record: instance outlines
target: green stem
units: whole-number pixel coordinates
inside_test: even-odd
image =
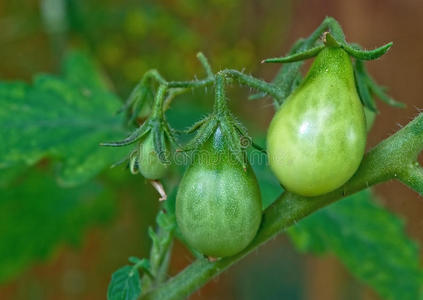
[[[165,84],[161,84],[159,87],[155,97],[153,110],[152,113],[152,117],[155,118],[162,119],[163,117],[163,103],[166,95],[167,89],[167,85]]]
[[[151,255],[150,254],[151,270],[152,273],[155,277],[155,284],[161,283],[165,277],[168,266],[169,261],[168,257],[171,250],[173,234],[164,230],[165,229],[160,229],[158,234],[162,240],[163,238],[163,243],[159,249],[153,249]]]
[[[191,89],[195,88],[199,88],[209,86],[211,86],[214,82],[213,78],[207,78],[202,80],[182,81],[174,81],[168,82],[168,87],[171,88],[191,88]]]
[[[207,59],[203,53],[202,52],[198,52],[200,53],[197,53],[197,57],[200,62],[205,70],[208,78],[213,78],[214,76],[213,72],[212,71],[211,67]]]
[[[414,190],[422,196],[423,196],[423,169],[417,162],[413,164],[410,164],[406,169],[405,167],[404,172],[403,172],[398,175],[399,176],[399,180],[409,187]]]
[[[214,104],[215,108],[215,112],[219,115],[224,115],[227,110],[226,98],[225,93],[225,77],[219,72],[215,77],[215,102]]]
[[[173,246],[173,235],[169,238],[169,243],[167,244],[166,251],[164,251],[163,256],[160,267],[157,271],[156,278],[156,283],[159,284],[163,282],[167,279],[168,274],[168,270],[170,262],[171,255]]]
[[[145,73],[143,78],[142,80],[146,82],[149,80],[153,79],[157,81],[160,84],[166,84],[166,81],[160,74],[156,69],[153,69],[149,70]]]
[[[279,88],[275,85],[271,83],[261,80],[249,75],[247,75],[237,70],[227,69],[220,72],[220,73],[237,80],[240,84],[245,85],[270,95],[278,101],[281,97],[281,92]]]
[[[166,279],[172,248],[174,234],[173,233],[173,229],[166,228],[159,226],[157,230],[157,233],[151,232],[150,235],[156,237],[151,239],[154,241],[150,251],[150,256],[149,260],[150,264],[150,274],[146,274],[149,276],[144,276],[142,281],[143,289],[146,291],[155,287],[162,283]],[[148,230],[152,230],[151,228]]]
[[[163,300],[178,299],[186,297],[216,276],[264,243],[305,217],[319,209],[339,199],[375,184],[399,177],[403,182],[420,193],[423,193],[423,170],[414,163],[415,168],[410,168],[410,164],[414,161],[423,147],[423,113],[392,136],[382,142],[365,155],[361,165],[355,175],[342,187],[326,195],[310,198],[303,197],[287,192],[278,198],[264,213],[262,225],[257,235],[253,241],[247,248],[237,255],[221,259],[215,262],[211,262],[206,259],[198,259],[177,275],[155,289],[147,293],[142,299],[159,299]]]

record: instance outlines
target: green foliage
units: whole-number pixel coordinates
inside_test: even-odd
[[[422,298],[423,273],[419,265],[419,253],[415,243],[406,235],[402,221],[373,201],[371,193],[367,190],[347,198],[321,210],[287,230],[298,249],[304,252],[310,252],[319,254],[326,253],[335,254],[356,277],[372,287],[385,299],[408,299],[413,300]]]
[[[125,152],[118,150],[104,149],[98,145],[102,141],[115,139],[125,133],[122,126],[123,118],[115,116],[115,112],[120,108],[120,100],[105,89],[106,85],[93,64],[89,59],[81,54],[72,53],[65,61],[64,65],[63,76],[59,77],[48,75],[41,75],[36,77],[32,86],[22,82],[0,82],[0,138],[2,142],[0,146],[0,168],[12,168],[16,166],[31,165],[46,157],[53,158],[61,163],[58,167],[58,177],[60,182],[68,186],[83,183],[122,157]]]
[[[0,282],[8,280],[17,275],[34,262],[51,257],[58,244],[65,242],[75,244],[79,242],[84,230],[93,225],[109,220],[114,209],[114,202],[109,190],[105,191],[101,185],[94,183],[87,184],[76,188],[65,189],[58,187],[52,178],[39,172],[35,172],[25,176],[25,182],[14,185],[8,188],[0,188]]]
[[[136,300],[141,293],[140,278],[138,271],[132,266],[127,265],[120,268],[113,273],[111,281],[108,288],[107,297],[108,300]]]

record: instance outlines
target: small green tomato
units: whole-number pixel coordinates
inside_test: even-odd
[[[176,200],[176,220],[183,236],[189,245],[205,255],[213,257],[222,257],[231,256],[243,250],[254,238],[260,225],[262,212],[261,199],[259,187],[255,176],[249,164],[246,171],[241,166],[233,157],[223,139],[219,127],[214,134],[197,153],[192,165],[187,169],[180,184]]]
[[[343,185],[355,172],[359,166],[364,154],[366,139],[366,123],[362,105],[356,90],[353,71],[350,57],[343,49],[327,47],[318,54],[307,75],[302,83],[286,101],[275,115],[268,130],[267,139],[267,147],[270,167],[281,183],[287,190],[303,196],[315,196],[327,193]]]
[[[155,151],[153,137],[152,133],[148,133],[147,136],[142,139],[139,145],[138,154],[138,168],[140,172],[145,178],[153,180],[159,179],[164,177],[169,169],[169,165],[161,162],[158,155]]]

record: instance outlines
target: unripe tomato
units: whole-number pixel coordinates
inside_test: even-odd
[[[159,158],[157,153],[155,152],[153,136],[151,133],[148,133],[141,141],[139,145],[138,154],[138,168],[140,172],[145,178],[154,180],[155,179],[159,179],[165,176],[169,168],[167,164],[162,163]]]
[[[318,54],[306,77],[299,87],[293,92],[275,115],[269,127],[267,138],[267,146],[270,166],[274,173],[285,188],[289,191],[305,196],[315,196],[327,193],[343,185],[356,171],[364,154],[366,139],[366,123],[362,106],[356,89],[351,61],[347,53],[340,48],[330,48],[326,47]]]
[[[220,129],[218,128],[215,133],[198,152],[191,165],[184,175],[180,184],[176,199],[176,220],[182,234],[189,245],[205,255],[213,257],[224,257],[233,255],[239,252],[247,246],[255,236],[260,225],[262,212],[261,199],[258,183],[250,165],[244,170],[240,164],[234,159],[223,139]]]

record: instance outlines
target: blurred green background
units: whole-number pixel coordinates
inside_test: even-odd
[[[132,1],[104,0],[0,0],[0,80],[30,80],[35,73],[59,73],[62,59],[70,49],[82,50],[94,57],[105,72],[109,86],[121,99],[125,99],[145,71],[156,67],[168,80],[185,80],[204,75],[194,55],[202,50],[209,59],[214,69],[235,68],[270,81],[279,66],[259,64],[262,58],[283,55],[298,37],[306,36],[328,15],[335,17],[341,23],[349,40],[371,48],[392,40],[395,44],[389,54],[369,64],[369,69],[379,82],[390,87],[390,94],[408,105],[408,109],[400,110],[380,104],[381,113],[369,138],[369,148],[406,123],[422,108],[423,79],[423,3],[419,1],[372,0],[342,1],[211,0],[203,1],[190,0]],[[46,159],[0,188],[0,299],[105,299],[108,282],[113,271],[127,262],[129,256],[147,257],[150,245],[146,227],[153,225],[158,206],[156,193],[141,176],[130,176],[127,170],[120,168],[105,171],[94,180],[81,186],[63,189],[54,179],[55,167]],[[379,299],[374,293],[351,277],[341,264],[331,256],[315,257],[298,254],[284,236],[280,236],[194,294],[191,299]],[[423,203],[416,194],[397,183],[388,183],[375,188],[386,207],[402,216],[406,221],[407,231],[415,240],[423,241]],[[263,134],[273,114],[272,101],[246,102],[248,89],[229,88],[230,105],[248,127],[253,136]],[[177,99],[169,117],[181,128],[187,126],[211,108],[211,92],[199,91]],[[175,274],[194,259],[178,242],[172,255],[171,274]]]

